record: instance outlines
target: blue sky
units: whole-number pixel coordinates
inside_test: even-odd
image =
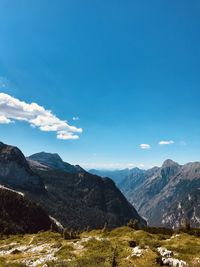
[[[40,130],[39,126],[31,127],[29,122],[19,120],[4,112],[5,104],[0,107],[0,114],[13,122],[0,124],[0,141],[19,146],[26,155],[41,151],[57,152],[66,161],[87,167],[110,168],[123,168],[129,166],[143,166],[147,168],[153,165],[161,165],[166,158],[171,158],[181,163],[200,160],[200,108],[199,104],[200,94],[200,4],[198,0],[141,1],[85,0],[53,0],[1,0],[0,5],[0,91],[27,104],[34,102],[48,110],[62,122],[67,120],[67,124],[83,131],[73,133],[77,138],[64,140],[56,138],[57,132]],[[159,141],[168,141],[160,146]],[[139,146],[145,144],[150,146]]]

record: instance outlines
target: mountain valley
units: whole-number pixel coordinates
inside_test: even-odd
[[[193,227],[200,227],[200,162],[194,162],[181,165],[171,160],[166,160],[160,168],[156,167],[146,170],[140,170],[136,168],[129,170],[129,174],[125,177],[124,176],[117,182],[118,186],[127,198],[136,208],[141,216],[143,216],[147,221],[149,225],[170,227],[175,228],[179,228],[184,220],[188,220]],[[100,176],[101,175],[101,171],[98,171]],[[103,170],[102,174],[105,174]],[[122,171],[118,172],[122,174]]]

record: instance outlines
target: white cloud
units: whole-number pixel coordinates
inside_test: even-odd
[[[79,119],[79,117],[73,117],[72,120],[74,121],[78,121]]]
[[[4,116],[1,116],[0,114],[0,124],[8,124],[12,121]]]
[[[145,150],[149,150],[151,146],[148,144],[140,144],[140,148]]]
[[[174,144],[174,141],[172,140],[166,140],[162,141],[159,141],[158,144],[161,145],[167,145]]]
[[[34,102],[29,104],[23,101],[21,101],[9,95],[4,93],[0,93],[0,124],[10,123],[14,121],[25,121],[33,127],[38,127],[42,131],[53,131],[57,133],[57,138],[65,140],[70,139],[79,139],[78,133],[82,133],[82,129],[74,126],[69,125],[66,120],[62,120],[57,117],[53,114],[51,110],[47,110],[43,107]]]

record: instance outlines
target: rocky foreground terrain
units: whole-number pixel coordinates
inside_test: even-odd
[[[20,267],[24,266],[35,267],[121,267],[156,267],[160,266],[189,267],[200,267],[200,239],[194,236],[183,233],[170,235],[158,234],[151,234],[141,230],[134,230],[128,227],[120,227],[109,232],[104,230],[98,230],[85,232],[73,239],[64,239],[60,234],[51,232],[41,232],[37,234],[25,235],[21,236],[17,235],[8,238],[0,237],[0,267]]]

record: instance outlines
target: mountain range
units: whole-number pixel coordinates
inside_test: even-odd
[[[149,225],[156,226],[162,226],[176,228],[180,227],[185,219],[189,221],[192,227],[200,227],[200,162],[193,162],[181,165],[169,159],[163,163],[162,167],[156,167],[146,170],[141,170],[137,168],[132,169],[128,172],[124,170],[125,175],[118,179],[118,172],[122,174],[122,170],[114,172],[117,173],[116,178],[112,176],[117,183],[120,189],[131,203],[135,206],[140,215],[146,219]],[[105,176],[105,171],[103,171],[101,176]],[[101,171],[98,170],[98,174],[101,175]],[[95,173],[95,169],[91,172]]]
[[[55,222],[63,227],[71,229],[101,228],[107,223],[108,227],[112,228],[126,224],[131,219],[137,219],[141,226],[146,225],[146,220],[150,226],[161,226],[173,228],[177,228],[181,226],[184,220],[189,220],[192,227],[200,227],[200,162],[193,162],[182,165],[169,159],[165,161],[161,167],[154,167],[147,170],[143,170],[138,168],[110,171],[102,170],[94,170],[86,171],[78,165],[72,165],[63,161],[58,154],[42,152],[32,155],[26,158],[20,150],[16,147],[4,144],[0,142],[0,184],[1,214],[0,229],[7,225],[11,232],[25,232],[28,226],[23,222],[30,221],[34,221],[33,214],[39,214],[36,216],[44,219],[39,220],[38,229],[47,229]],[[13,220],[16,211],[20,214],[24,214],[19,222]],[[29,225],[30,232],[36,231],[36,228],[32,227]],[[17,202],[17,209],[12,209]],[[17,227],[12,228],[13,224]]]
[[[110,178],[102,178],[87,172],[79,166],[74,166],[62,161],[62,159],[56,154],[47,153],[43,152],[32,155],[26,158],[20,150],[16,147],[0,143],[0,185],[13,191],[21,192],[20,201],[24,198],[36,204],[40,206],[42,210],[57,221],[66,228],[73,229],[77,229],[81,230],[85,228],[102,228],[107,223],[108,227],[112,228],[126,224],[131,219],[137,219],[140,225],[146,225],[145,219],[141,218],[133,206],[129,203],[121,192]],[[19,205],[17,199],[15,205]],[[8,208],[8,213],[10,213]]]

